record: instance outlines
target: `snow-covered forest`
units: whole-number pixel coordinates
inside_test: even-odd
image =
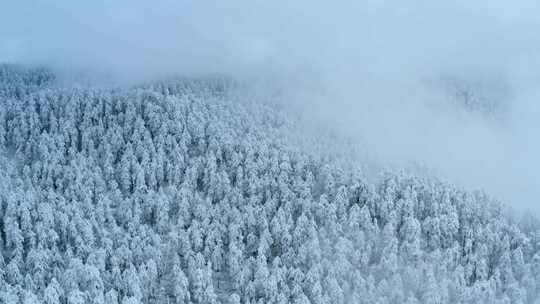
[[[540,303],[540,224],[536,218],[511,216],[503,205],[482,192],[469,191],[435,179],[398,172],[384,172],[379,179],[367,179],[354,161],[325,149],[326,142],[298,132],[293,118],[271,104],[251,100],[249,95],[235,94],[235,83],[225,78],[177,79],[137,86],[116,88],[69,87],[56,84],[54,73],[44,69],[31,69],[5,65],[0,70],[0,303],[12,304],[153,303],[316,303]]]

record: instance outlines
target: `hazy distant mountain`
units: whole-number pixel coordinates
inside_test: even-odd
[[[27,69],[15,66],[1,66],[0,79],[0,303],[297,303],[540,303],[540,225],[536,218],[515,219],[503,211],[504,207],[483,193],[472,193],[433,179],[401,173],[383,173],[379,181],[367,181],[357,163],[334,151],[327,140],[302,133],[291,118],[277,108],[236,92],[233,82],[219,78],[170,80],[138,87],[94,88],[88,86],[62,87],[56,83],[54,74],[44,69]]]

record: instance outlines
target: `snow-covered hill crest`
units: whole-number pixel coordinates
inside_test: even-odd
[[[50,72],[3,65],[0,70],[0,300],[5,303],[345,303],[540,303],[540,224],[533,218],[516,220],[505,214],[501,205],[483,193],[466,191],[442,182],[401,173],[385,173],[379,181],[366,181],[355,163],[322,148],[328,143],[297,133],[294,120],[271,105],[249,101],[247,96],[233,94],[232,83],[222,79],[177,80],[155,83],[141,87],[105,89],[83,87],[59,88]]]

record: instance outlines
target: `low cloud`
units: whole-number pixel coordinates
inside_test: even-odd
[[[384,0],[354,1],[208,1],[109,1],[101,0],[88,2],[32,0],[0,3],[0,61],[51,66],[62,71],[93,70],[127,82],[140,81],[176,74],[190,75],[223,74],[249,81],[264,81],[270,86],[279,87],[294,106],[319,124],[325,123],[353,138],[380,162],[399,164],[418,162],[436,170],[444,177],[470,188],[482,188],[514,206],[540,210],[540,146],[535,139],[540,130],[539,111],[540,81],[540,21],[536,15],[540,8],[538,1],[448,1],[444,3],[417,0],[400,2]],[[448,79],[467,88],[482,100],[497,102],[495,115],[474,111],[460,105],[448,84]]]

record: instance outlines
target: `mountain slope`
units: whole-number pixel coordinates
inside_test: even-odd
[[[369,182],[358,172],[356,165],[320,151],[325,142],[306,137],[295,128],[294,121],[272,106],[247,100],[246,96],[234,94],[233,84],[223,79],[177,80],[130,88],[60,88],[55,85],[54,76],[45,70],[30,70],[4,65],[0,71],[0,143],[1,147],[0,238],[0,298],[2,303],[439,303],[538,303],[540,288],[540,229],[536,218],[518,221],[505,214],[501,205],[482,193],[472,193],[438,181],[397,173],[386,173],[379,182]]]

